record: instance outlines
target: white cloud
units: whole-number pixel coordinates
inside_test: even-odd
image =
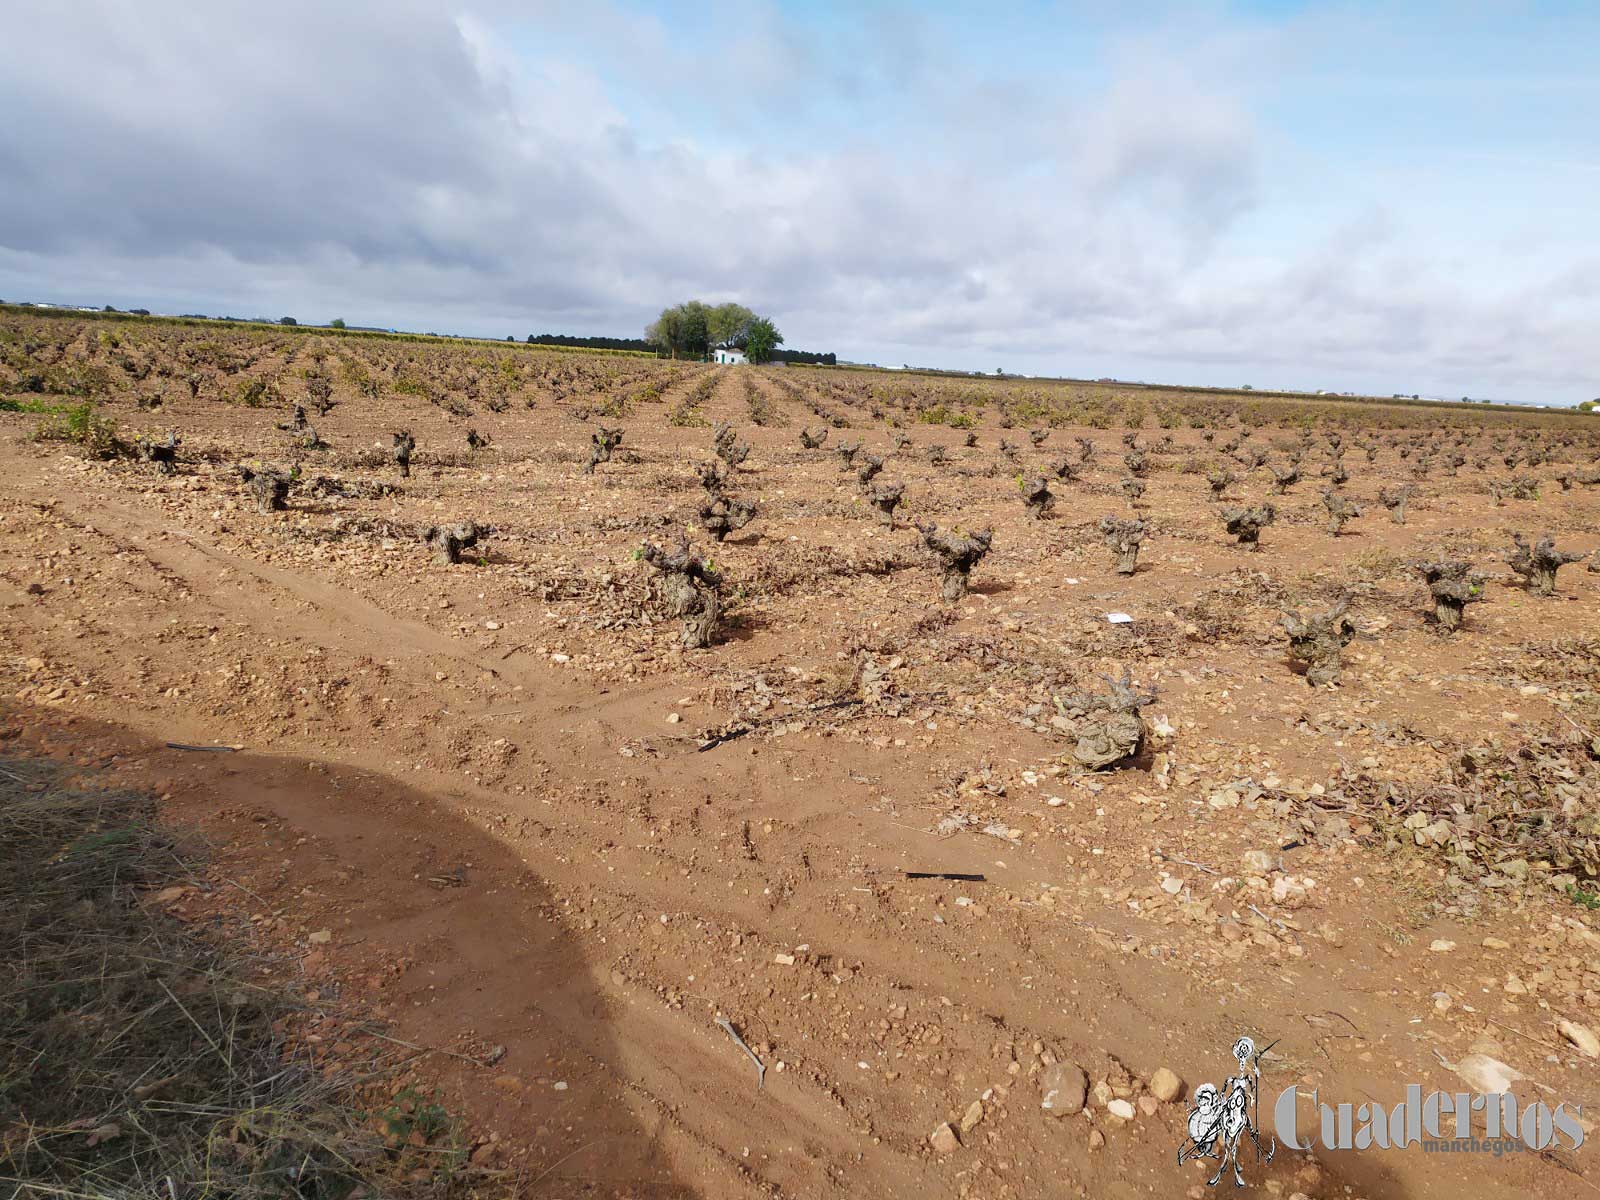
[[[996,354],[1033,369],[1267,382],[1584,397],[1596,390],[1595,273],[1577,261],[1522,263],[1502,275],[1479,267],[1474,244],[1446,256],[1416,240],[1401,197],[1352,191],[1336,221],[1295,206],[1263,117],[1274,37],[1244,28],[1112,43],[1097,73],[993,72],[914,12],[894,14],[894,43],[857,32],[831,54],[773,8],[746,9],[719,44],[676,38],[660,20],[613,6],[555,6],[522,25],[515,7],[479,4],[455,14],[425,3],[334,5],[288,0],[265,15],[258,6],[88,3],[40,7],[29,45],[0,78],[0,108],[27,115],[0,128],[0,294],[347,319],[499,333],[541,329],[633,333],[659,305],[690,294],[741,299],[777,316],[792,344],[862,355],[984,365]],[[838,122],[851,111],[872,116],[847,137]],[[863,18],[862,30],[884,30],[881,11]]]

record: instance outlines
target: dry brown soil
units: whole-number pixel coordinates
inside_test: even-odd
[[[908,489],[909,514],[997,531],[967,600],[946,606],[914,530],[877,526],[831,449],[802,451],[796,432],[813,415],[760,374],[772,424],[753,426],[742,377],[728,370],[696,415],[734,421],[754,449],[731,487],[762,502],[757,521],[713,551],[729,578],[731,635],[711,650],[687,651],[651,604],[634,548],[692,522],[711,430],[666,419],[698,374],[622,418],[624,447],[591,477],[579,473],[591,427],[553,400],[475,419],[494,445],[469,455],[460,422],[418,397],[349,398],[315,423],[333,450],[304,456],[307,473],[401,482],[365,450],[404,424],[419,442],[413,478],[378,500],[291,498],[286,513],[256,513],[229,468],[247,454],[288,462],[281,413],[173,397],[154,415],[114,409],[126,428],[182,431],[184,464],[173,478],[27,441],[37,418],[0,413],[0,681],[8,735],[34,747],[110,764],[216,843],[215,892],[174,901],[246,912],[266,942],[295,950],[314,998],[383,1019],[393,1036],[484,1061],[430,1053],[415,1068],[468,1123],[482,1168],[515,1172],[525,1196],[1010,1197],[1192,1195],[1209,1171],[1176,1162],[1184,1104],[1137,1104],[1157,1067],[1220,1083],[1240,1033],[1278,1043],[1263,1065],[1269,1096],[1295,1082],[1331,1100],[1399,1100],[1407,1082],[1456,1091],[1453,1063],[1477,1047],[1518,1067],[1547,1098],[1600,1103],[1600,1071],[1554,1031],[1560,1017],[1600,1027],[1595,916],[1548,887],[1460,888],[1440,857],[1365,836],[1295,836],[1293,819],[1345,769],[1403,781],[1437,776],[1463,745],[1566,729],[1575,687],[1536,674],[1540,647],[1595,638],[1600,576],[1567,566],[1556,600],[1527,596],[1497,560],[1513,529],[1600,548],[1600,491],[1580,487],[1495,506],[1478,471],[1423,482],[1406,526],[1393,525],[1372,497],[1405,468],[1389,443],[1373,466],[1352,449],[1350,490],[1369,510],[1338,539],[1327,534],[1314,475],[1288,494],[1256,554],[1230,545],[1187,458],[1212,454],[1195,429],[1176,429],[1139,509],[1153,524],[1137,576],[1118,577],[1092,523],[1122,512],[1119,429],[1056,428],[1040,450],[986,418],[975,450],[953,428],[907,425],[914,446],[896,451],[881,421],[832,435],[864,438]],[[1596,1193],[1593,1145],[1571,1153],[1447,1157],[1399,1151],[1244,1158],[1252,1189],[1317,1197],[1562,1197]],[[1075,774],[1050,695],[1124,667],[1156,691],[1150,748],[1131,768]],[[1287,666],[1275,621],[1286,602],[1320,602],[1351,585],[1357,627],[1340,688],[1313,690]],[[1410,560],[1445,546],[1470,554],[1491,579],[1459,636],[1434,632]],[[1030,464],[1070,451],[1078,433],[1097,441],[1097,460],[1045,521],[1026,520],[1001,436]],[[1087,1113],[1057,1119],[1040,1109],[1040,1075],[1067,1060],[1137,1106],[1123,1122],[1092,1096]],[[471,517],[496,526],[479,563],[433,564],[415,530]],[[767,1066],[764,1085],[716,1017],[727,1016]],[[332,1071],[351,1046],[332,1015],[322,1054]],[[979,872],[982,882],[906,879],[905,871]],[[170,750],[166,742],[242,745],[238,754]],[[1255,471],[1231,495],[1265,499],[1267,478]],[[929,1135],[950,1121],[961,1146],[940,1154]],[[1253,884],[1243,856],[1255,849],[1272,861]]]

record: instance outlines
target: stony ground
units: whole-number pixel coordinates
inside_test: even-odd
[[[282,429],[306,378],[281,360],[249,365],[228,383],[160,371],[101,402],[124,436],[181,434],[176,473],[30,438],[39,416],[0,413],[0,675],[9,738],[114,764],[217,843],[215,878],[166,902],[196,917],[244,909],[264,941],[294,950],[328,1027],[311,1033],[331,1072],[359,1054],[350,1013],[425,1048],[414,1069],[473,1129],[475,1165],[537,1196],[1114,1196],[1196,1194],[1209,1170],[1176,1163],[1190,1089],[1228,1074],[1236,1036],[1276,1043],[1261,1063],[1269,1096],[1295,1082],[1335,1103],[1465,1087],[1455,1069],[1471,1053],[1508,1063],[1541,1098],[1596,1103],[1600,983],[1594,910],[1600,583],[1585,561],[1561,568],[1553,598],[1526,591],[1503,559],[1515,532],[1581,553],[1600,549],[1600,491],[1571,478],[1595,467],[1596,438],[1575,421],[1344,405],[1307,424],[1304,406],[1208,396],[1169,428],[1145,423],[1143,496],[1125,498],[1127,411],[1071,396],[1041,417],[1015,385],[878,382],[872,376],[541,356],[495,406],[421,350],[404,348],[421,389],[367,388],[327,360],[335,407],[311,415],[323,450]],[[1589,1148],[1500,1157],[1280,1152],[1270,1166],[1244,1160],[1251,1184],[1285,1196],[1567,1196],[1596,1190]],[[723,577],[724,635],[705,650],[686,647],[637,551],[686,529]],[[1138,753],[1106,770],[1084,770],[1074,750],[1098,716],[1084,700],[1124,672],[1147,694]],[[1312,688],[1287,656],[1283,614],[1324,610],[1347,594],[1351,626],[1338,684]],[[719,546],[700,529],[701,481],[719,420],[751,449],[723,487],[760,508]],[[966,597],[949,604],[913,519],[994,533]],[[1414,562],[1449,555],[1486,576],[1459,632],[1441,632]],[[906,495],[893,528],[881,523],[833,447],[860,439]],[[258,512],[235,463],[302,464],[284,512]],[[1081,451],[1094,451],[1042,520],[1026,512],[1019,483]],[[494,529],[456,565],[436,563],[418,531],[471,519]],[[1334,537],[1323,500],[1332,434],[1342,438],[1347,493],[1364,511]],[[1098,524],[1105,515],[1146,521],[1136,574],[1119,575]],[[1234,544],[1217,510],[1271,501],[1277,510],[1256,551]],[[273,407],[221,402],[271,365]],[[598,424],[625,430],[612,460],[582,471]],[[382,449],[400,427],[416,438],[409,479]],[[1403,526],[1377,500],[1409,479],[1417,485]],[[915,416],[947,398],[977,434]],[[1275,495],[1270,470],[1298,452],[1304,479]],[[1226,464],[1238,478],[1214,500],[1204,472]],[[838,422],[820,450],[799,442],[826,419]],[[50,370],[88,358],[83,341],[61,350]]]

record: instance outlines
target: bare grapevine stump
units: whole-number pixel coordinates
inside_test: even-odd
[[[923,536],[924,544],[940,558],[942,566],[942,597],[949,602],[958,601],[968,593],[970,571],[990,551],[992,543],[992,529],[983,529],[970,534],[962,534],[957,530],[942,534],[934,523],[920,524],[917,527]]]

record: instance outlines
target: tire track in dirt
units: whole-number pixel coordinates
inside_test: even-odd
[[[179,537],[176,542],[162,524],[115,503],[98,503],[91,521],[81,510],[74,515],[84,528],[147,555],[165,576],[181,580],[195,599],[236,620],[243,618],[321,644],[349,641],[351,627],[357,632],[357,649],[376,653],[374,625],[388,621],[386,615],[372,606],[355,603],[340,589],[203,545],[191,537]],[[253,597],[242,608],[207,585],[218,564],[238,570],[266,586],[309,605],[318,615],[283,621],[283,607],[277,596]],[[424,659],[461,656],[453,642],[423,627],[410,626],[401,641]],[[868,944],[850,950],[869,962],[868,969],[884,972],[891,988],[906,989],[907,985],[886,971],[895,954],[894,946]],[[698,914],[734,927],[750,927],[764,918],[759,907],[727,911],[700,905]],[[657,893],[646,896],[627,889],[608,897],[614,905],[619,897],[623,908],[656,907],[670,903],[678,894],[664,884]],[[696,756],[692,761],[697,787],[708,789],[727,786],[726,768]],[[582,871],[565,872],[558,866],[545,873],[560,886],[579,886]],[[813,1148],[827,1143],[828,1119],[821,1120],[808,1140]],[[765,788],[773,805],[780,805],[781,785],[774,779]],[[636,698],[602,702],[603,706],[624,711],[637,702]],[[829,833],[808,840],[821,857]],[[666,1068],[666,1077],[676,1077],[676,1068]],[[325,623],[322,614],[332,614],[335,619]],[[421,931],[412,931],[407,940],[413,940]],[[575,834],[574,846],[583,839]]]
[[[114,502],[95,504],[92,521],[69,501],[60,515],[76,521],[82,529],[146,556],[164,577],[182,581],[195,603],[284,632],[325,645],[337,643],[373,654],[387,647],[375,644],[376,625],[388,623],[387,615],[332,586],[237,556],[178,532]],[[649,1056],[635,1066],[641,1073],[635,1089],[705,1147],[736,1140],[742,1126],[738,1108],[720,1117],[715,1102],[748,1085],[738,1062],[729,1065],[720,1030],[684,1029],[682,1018],[655,1018],[676,1027],[668,1044],[699,1044],[709,1056],[696,1066],[696,1074],[710,1074],[712,1081],[691,1086],[683,1080],[676,1051]],[[461,950],[460,933],[496,927],[494,919],[474,920],[472,911],[456,911],[447,935],[436,920],[405,913],[391,914],[371,926],[402,944]],[[399,643],[427,661],[462,658],[454,641],[406,621]],[[281,595],[255,596],[242,607],[208,586],[218,564],[239,571]],[[806,1119],[803,1109],[789,1111],[781,1123],[805,1130],[806,1159],[833,1140],[828,1113]],[[347,839],[369,825],[361,821],[319,830],[304,808],[296,806],[288,811],[312,834]],[[635,696],[600,701],[592,714],[603,732],[605,711],[623,713],[640,701]],[[318,616],[284,620],[284,596],[310,606]],[[624,891],[622,898],[655,909],[675,898],[664,886],[661,895],[643,898]],[[482,967],[500,958],[499,951],[487,948],[467,961]],[[800,1195],[815,1194],[824,1178],[797,1180]],[[712,767],[699,774],[701,784],[714,787],[724,773]],[[566,1037],[582,1044],[581,1022],[562,1024]],[[515,959],[498,964],[496,975],[516,974],[521,963]],[[585,706],[568,702],[562,710],[568,714],[584,711]],[[696,1127],[708,1120],[716,1127],[709,1135]],[[446,954],[434,970],[448,973]],[[698,1119],[685,1119],[684,1110],[694,1110]],[[743,924],[752,914],[744,913],[734,920]],[[890,1173],[904,1175],[904,1164]],[[549,874],[559,882],[560,870]]]
[[[91,510],[71,497],[63,497],[57,514],[144,556],[159,576],[186,590],[185,603],[205,603],[215,612],[328,649],[385,660],[396,652],[432,663],[457,663],[524,687],[535,700],[522,701],[522,711],[535,704],[561,720],[563,734],[579,723],[591,723],[613,742],[622,740],[632,716],[675,690],[673,681],[609,696],[575,685],[568,674],[524,665],[511,655],[471,655],[458,640],[418,621],[386,611],[347,588],[222,549],[190,531],[168,525],[110,497],[98,497]],[[215,587],[217,567],[245,575],[277,593],[240,598],[236,591],[224,598]],[[496,719],[492,711],[457,713],[468,721]],[[302,610],[286,607],[285,599],[299,604]]]

